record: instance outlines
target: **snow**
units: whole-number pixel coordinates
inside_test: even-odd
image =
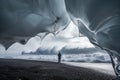
[[[88,54],[62,54],[62,61],[73,62],[93,62],[91,63],[96,62],[103,63],[104,62],[105,63],[110,62],[110,58],[108,54],[105,54],[97,52],[96,53]],[[8,58],[12,59],[10,58],[14,59],[12,58],[17,59],[25,59],[32,60],[47,61],[55,61],[56,63],[57,59],[57,54],[55,55],[56,54],[52,55],[47,55],[49,54],[45,55],[47,54],[43,55],[36,55],[30,54],[32,55],[28,54],[25,55],[19,54],[5,53],[7,54],[0,54],[0,58]]]
[[[65,64],[79,67],[87,68],[100,72],[107,74],[114,75],[115,77],[115,74],[111,63],[87,63],[73,62],[62,62]]]

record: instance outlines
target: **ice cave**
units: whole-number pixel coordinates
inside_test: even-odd
[[[5,47],[6,51],[13,43],[17,42],[22,44],[26,44],[30,38],[35,36],[40,37],[41,42],[43,39],[43,42],[46,35],[47,37],[49,33],[53,36],[59,35],[59,37],[62,30],[65,38],[73,38],[77,36],[77,37],[82,36],[79,34],[81,34],[87,37],[92,44],[97,48],[107,51],[111,59],[114,70],[117,77],[117,79],[115,80],[120,80],[120,42],[119,44],[120,38],[120,0],[0,0],[0,43]],[[72,33],[72,36],[69,36],[69,34],[70,33],[65,33],[68,34],[68,36],[66,37],[64,34],[66,31],[63,31],[70,26],[68,25],[71,25],[76,28]],[[77,31],[76,31],[78,28],[78,34]]]

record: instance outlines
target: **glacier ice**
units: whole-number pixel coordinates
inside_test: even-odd
[[[118,78],[120,77],[120,68],[119,70],[120,64],[120,43],[119,45],[120,38],[120,34],[119,36],[120,30],[120,1],[118,0],[69,0],[0,0],[0,43],[4,45],[7,48],[15,42],[19,42],[23,44],[27,44],[25,43],[32,37],[39,33],[44,32],[50,32],[54,34],[58,33],[66,28],[71,21],[73,21],[76,26],[78,26],[80,32],[89,38],[90,42],[94,44],[95,46],[107,51],[109,54],[111,58],[115,72]]]

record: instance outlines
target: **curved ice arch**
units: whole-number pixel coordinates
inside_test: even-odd
[[[23,44],[27,42],[26,38],[28,37],[28,38],[37,34],[41,32],[50,32],[54,33],[64,29],[66,26],[70,21],[69,14],[78,19],[78,20],[72,22],[77,22],[77,26],[79,27],[79,31],[81,32],[89,38],[90,42],[99,47],[102,49],[106,50],[110,54],[114,69],[115,69],[116,74],[119,79],[120,73],[120,44],[119,46],[120,37],[119,32],[120,34],[120,27],[119,29],[120,23],[120,1],[118,0],[70,0],[0,0],[0,42],[7,47],[8,47],[13,43],[17,41],[19,41],[23,43]]]
[[[100,47],[102,49],[106,50],[109,54],[111,58],[114,69],[119,80],[120,74],[120,43],[119,45],[120,37],[120,6],[120,1],[118,0],[100,0],[74,0],[76,1],[70,0],[65,0],[66,2],[66,7],[68,11],[73,17],[77,18],[76,20],[72,18],[73,22],[77,22],[78,28],[79,26],[79,31],[83,33],[83,34],[89,38],[90,42],[94,44],[96,46]]]
[[[27,44],[26,43],[30,37],[32,37],[41,32],[57,33],[62,30],[66,28],[66,27],[70,21],[69,15],[68,14],[66,10],[66,6],[65,5],[64,0],[30,0],[0,0],[0,43],[2,43],[6,48],[6,49],[15,42],[19,42],[23,44]]]

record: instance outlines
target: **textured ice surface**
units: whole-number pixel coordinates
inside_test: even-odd
[[[119,45],[120,38],[120,34],[119,36],[120,30],[120,1],[118,0],[69,0],[20,0],[0,0],[0,41],[6,48],[6,49],[14,43],[14,42],[18,42],[24,44],[27,42],[30,37],[32,37],[41,32],[52,32],[53,34],[57,34],[61,31],[65,29],[67,27],[71,20],[75,23],[74,24],[78,26],[80,32],[89,38],[90,42],[96,46],[107,51],[111,57],[113,65],[116,75],[120,77],[120,68],[119,70],[120,64],[120,43]]]

